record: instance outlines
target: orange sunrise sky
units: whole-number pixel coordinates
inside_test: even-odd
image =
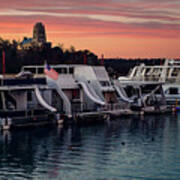
[[[5,39],[13,39],[22,40],[24,36],[32,37],[32,33],[33,27],[36,22],[41,22],[45,25],[48,41],[52,42],[54,47],[57,43],[64,44],[64,48],[69,48],[72,44],[76,50],[88,49],[96,54],[100,57],[102,53],[107,58],[180,58],[180,0],[96,0],[25,0],[0,0],[0,36]]]

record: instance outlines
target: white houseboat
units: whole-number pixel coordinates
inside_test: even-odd
[[[110,79],[107,72],[103,66],[76,65],[50,65],[51,68],[58,72],[58,78],[55,80],[46,76],[47,80],[48,86],[57,90],[61,97],[61,101],[59,103],[64,112],[67,114],[78,117],[79,120],[84,117],[88,117],[86,119],[93,117],[97,118],[98,115],[100,119],[111,116],[116,116],[130,114],[133,112],[128,109],[128,103],[120,102],[115,88],[111,83]],[[21,71],[23,72],[28,71],[33,72],[35,77],[44,77],[45,75],[43,72],[45,66],[24,66]]]
[[[37,125],[55,123],[59,120],[59,114],[61,113],[61,109],[55,104],[55,100],[54,96],[56,92],[55,90],[47,86],[45,78],[34,78],[29,74],[24,76],[22,73],[15,77],[0,76],[0,81],[0,129],[8,129],[17,127]]]
[[[141,64],[142,65],[136,66],[130,70],[129,75],[126,77],[119,77],[118,80],[122,83],[130,81],[153,82],[158,82],[163,83],[162,87],[168,104],[173,105],[180,103],[180,61],[178,60],[172,60],[166,59],[162,65],[155,65],[153,66]]]
[[[114,83],[117,88],[121,98],[123,100],[130,103],[131,110],[138,112],[142,114],[146,114],[163,113],[169,112],[171,109],[168,108],[166,101],[164,92],[162,88],[163,83],[148,81],[149,82],[143,81],[129,81],[131,80],[120,82],[122,81],[115,80]]]

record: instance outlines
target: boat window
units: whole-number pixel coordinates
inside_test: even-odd
[[[29,91],[27,93],[27,99],[28,101],[32,101],[32,93],[33,92]]]
[[[69,69],[69,74],[73,74],[74,73],[74,69],[75,68],[71,67]]]
[[[36,73],[36,69],[34,68],[24,68],[25,71],[29,71],[33,73],[34,75]]]
[[[60,74],[67,74],[67,68],[53,68]]]
[[[72,92],[72,99],[79,99],[80,97],[80,93],[79,89],[74,89]]]
[[[149,75],[150,69],[151,68],[147,68],[145,71],[145,75]]]
[[[55,68],[53,69],[59,73],[61,73],[61,68]]]
[[[178,94],[178,88],[169,88],[169,94]]]
[[[134,77],[137,76],[138,69],[136,68],[134,72]]]
[[[38,68],[38,74],[43,74],[44,72],[44,68]]]
[[[178,74],[178,69],[176,68],[174,68],[172,74],[172,76],[177,76]]]

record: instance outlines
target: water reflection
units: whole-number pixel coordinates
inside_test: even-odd
[[[0,140],[0,179],[68,179],[124,179],[122,180],[131,179],[180,179],[180,158],[179,154],[180,146],[180,137],[179,133],[180,115],[176,115],[148,116],[143,118],[139,117],[131,118],[122,118],[107,124],[82,127],[72,126],[64,128],[37,128],[29,130],[20,130],[12,132],[5,131],[1,133]]]

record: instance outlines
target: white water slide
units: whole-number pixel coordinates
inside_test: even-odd
[[[66,115],[72,115],[71,106],[71,105],[70,101],[66,95],[63,91],[60,85],[60,80],[58,76],[58,80],[54,80],[50,78],[47,76],[46,79],[47,77],[47,82],[48,86],[53,88],[56,89],[57,92],[62,99],[63,101],[63,110],[65,111]]]
[[[63,100],[64,105],[65,107],[65,111],[67,115],[72,115],[71,106],[70,100],[68,98],[62,90],[59,84],[60,83],[55,82],[56,88],[57,91],[60,96]]]
[[[103,101],[96,95],[96,97],[91,93],[87,85],[85,85],[87,84],[83,82],[79,82],[79,83],[82,87],[87,96],[94,102],[101,105],[105,105],[105,102]]]
[[[149,93],[142,97],[143,102],[145,102],[146,101],[148,97],[152,96],[158,89],[159,91],[160,86],[161,85],[158,86],[153,90]]]
[[[114,87],[118,94],[122,99],[123,100],[126,102],[131,103],[133,103],[133,100],[129,98],[123,94],[122,90],[120,90],[120,88],[116,86],[114,86]]]
[[[43,98],[38,87],[36,85],[35,87],[35,93],[38,100],[41,105],[45,108],[52,112],[56,112],[57,110],[53,107],[48,104],[47,103]]]

